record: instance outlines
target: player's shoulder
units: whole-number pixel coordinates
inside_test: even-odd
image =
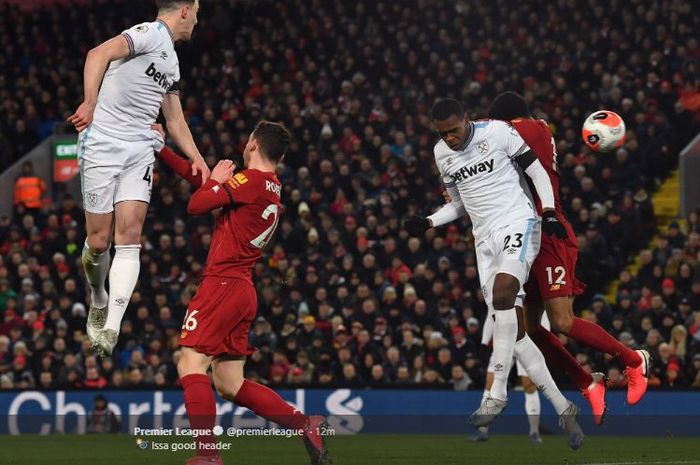
[[[487,138],[497,137],[501,135],[506,134],[511,131],[513,131],[512,125],[505,121],[493,119],[480,119],[472,121],[472,124],[474,132],[474,137],[479,137],[479,136]]]
[[[518,118],[510,121],[510,124],[519,131],[525,131],[543,133],[551,134],[551,130],[548,124],[545,120],[539,119],[538,120],[527,118]]]
[[[163,43],[164,35],[157,29],[162,26],[158,21],[146,22],[137,24],[122,32],[130,37],[134,42],[142,44],[146,43],[155,45],[158,44]]]
[[[152,21],[154,22],[144,22],[136,24],[126,30],[129,32],[145,35],[153,34],[156,30],[158,22]]]
[[[233,176],[228,182],[230,186],[234,189],[244,186],[248,188],[247,190],[254,190],[260,192],[261,194],[270,193],[281,197],[281,184],[274,173],[266,172],[254,169],[244,169]]]
[[[474,121],[474,127],[485,131],[498,132],[509,131],[513,128],[510,122],[496,119],[482,119]]]
[[[434,155],[436,159],[444,157],[454,153],[454,151],[446,144],[444,140],[440,139],[434,146]]]

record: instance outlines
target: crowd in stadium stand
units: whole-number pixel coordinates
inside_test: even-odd
[[[459,97],[472,118],[484,117],[491,99],[503,89],[524,93],[536,117],[549,121],[557,142],[562,202],[580,240],[578,275],[589,287],[575,304],[582,317],[596,321],[629,346],[648,348],[655,359],[652,386],[700,386],[700,221],[694,212],[641,252],[643,265],[636,277],[621,269],[651,240],[656,226],[650,195],[676,163],[678,152],[700,128],[699,5],[689,0],[653,3],[592,0],[582,9],[574,2],[559,2],[556,11],[546,2],[408,2],[342,1],[245,2],[204,0],[193,42],[179,46],[182,104],[198,145],[211,167],[222,156],[239,156],[254,122],[262,118],[285,122],[296,137],[280,171],[285,207],[273,245],[253,271],[260,304],[249,342],[259,349],[246,363],[246,375],[271,385],[304,384],[362,387],[403,384],[482,389],[485,369],[479,329],[485,315],[468,219],[427,232],[425,238],[409,238],[400,223],[407,214],[429,214],[442,202],[440,181],[433,163],[432,148],[437,138],[430,125],[429,108],[438,97]],[[77,198],[61,197],[32,210],[18,204],[14,216],[0,219],[0,388],[81,388],[174,386],[180,323],[202,273],[212,230],[211,217],[187,217],[188,185],[161,166],[142,242],[141,271],[113,359],[99,360],[91,352],[84,331],[89,298],[79,260],[84,240],[84,217]],[[138,22],[154,18],[148,2],[115,1],[77,8],[57,7],[25,15],[0,4],[0,166],[6,167],[44,138],[80,103],[83,59],[88,48]],[[581,145],[580,126],[586,115],[597,108],[620,112],[629,130],[625,147],[609,154],[593,154]],[[623,367],[561,336],[586,369],[608,372],[613,387],[624,386]],[[622,281],[616,303],[608,304],[601,294],[618,274]]]

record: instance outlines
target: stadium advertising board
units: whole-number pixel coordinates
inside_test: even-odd
[[[79,168],[77,156],[77,138],[61,138],[55,140],[52,145],[53,171],[53,178],[54,182],[65,183],[71,179],[79,173]]]
[[[303,411],[327,415],[334,434],[381,433],[418,433],[423,432],[465,434],[472,431],[466,420],[468,411],[480,401],[481,392],[390,390],[352,390],[348,389],[326,390],[297,389],[279,391],[285,400]],[[136,428],[184,429],[189,427],[181,391],[38,391],[0,392],[0,434],[15,434],[85,433],[94,398],[99,393],[107,399],[110,408],[119,418],[122,432],[133,434]],[[586,434],[658,435],[697,436],[700,417],[700,405],[694,392],[650,392],[642,403],[633,407],[625,405],[625,391],[615,391],[608,394],[609,414],[602,428],[594,427],[590,415],[580,420]],[[273,428],[277,426],[254,415],[247,409],[217,398],[217,423],[224,431]],[[513,392],[507,409],[491,430],[495,433],[519,434],[527,428],[527,420],[523,416],[523,392]],[[542,400],[542,424],[552,432],[559,432],[552,407]],[[566,395],[585,408],[584,402],[575,391]]]

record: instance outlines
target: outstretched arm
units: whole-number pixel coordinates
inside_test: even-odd
[[[209,178],[210,172],[202,156],[196,146],[192,135],[184,116],[179,96],[175,91],[167,93],[163,101],[162,108],[163,114],[165,118],[169,134],[175,142],[178,147],[192,161],[191,168],[192,175],[199,173],[203,183]]]
[[[462,202],[461,199],[458,188],[453,184],[446,184],[445,187],[450,199],[448,203],[444,204],[441,208],[427,218],[430,222],[430,227],[437,227],[449,223],[458,219],[465,215],[466,211]]]
[[[179,175],[196,187],[200,187],[202,184],[202,177],[192,173],[191,163],[177,154],[166,145],[159,153],[159,159],[172,169]]]
[[[404,226],[411,237],[420,237],[429,228],[443,225],[453,221],[465,215],[466,211],[462,202],[457,188],[453,183],[445,184],[447,191],[446,199],[449,197],[449,201],[433,214],[425,218],[417,216],[411,216],[404,221]]]

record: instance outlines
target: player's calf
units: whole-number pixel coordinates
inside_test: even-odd
[[[108,250],[99,251],[89,247],[87,240],[83,248],[81,260],[89,286],[91,290],[91,301],[86,326],[86,331],[90,342],[94,345],[99,332],[104,328],[107,317],[107,305],[109,297],[105,288],[105,281],[109,271],[110,259],[110,255]]]
[[[211,363],[212,358],[191,348],[183,347],[177,367],[180,380],[184,393],[185,405],[191,428],[202,431],[211,430],[215,427],[216,411],[216,403],[210,379],[206,372]],[[197,456],[193,457],[188,461],[186,465],[222,464],[215,447],[217,438],[211,434],[201,434],[196,437],[197,449]]]
[[[312,465],[322,465],[329,464],[330,460],[322,434],[327,428],[324,417],[308,416],[289,404],[270,388],[244,378],[243,370],[245,357],[241,356],[226,356],[214,360],[213,367],[214,382],[217,390],[222,397],[250,410],[257,415],[276,423],[285,428],[302,432],[302,438],[309,454]]]
[[[507,273],[498,273],[495,277],[492,292],[492,303],[494,311],[493,355],[494,363],[494,381],[491,391],[491,397],[504,403],[507,399],[507,379],[512,363],[518,332],[518,319],[515,308],[515,302],[518,290],[520,286],[518,280],[513,276]]]

